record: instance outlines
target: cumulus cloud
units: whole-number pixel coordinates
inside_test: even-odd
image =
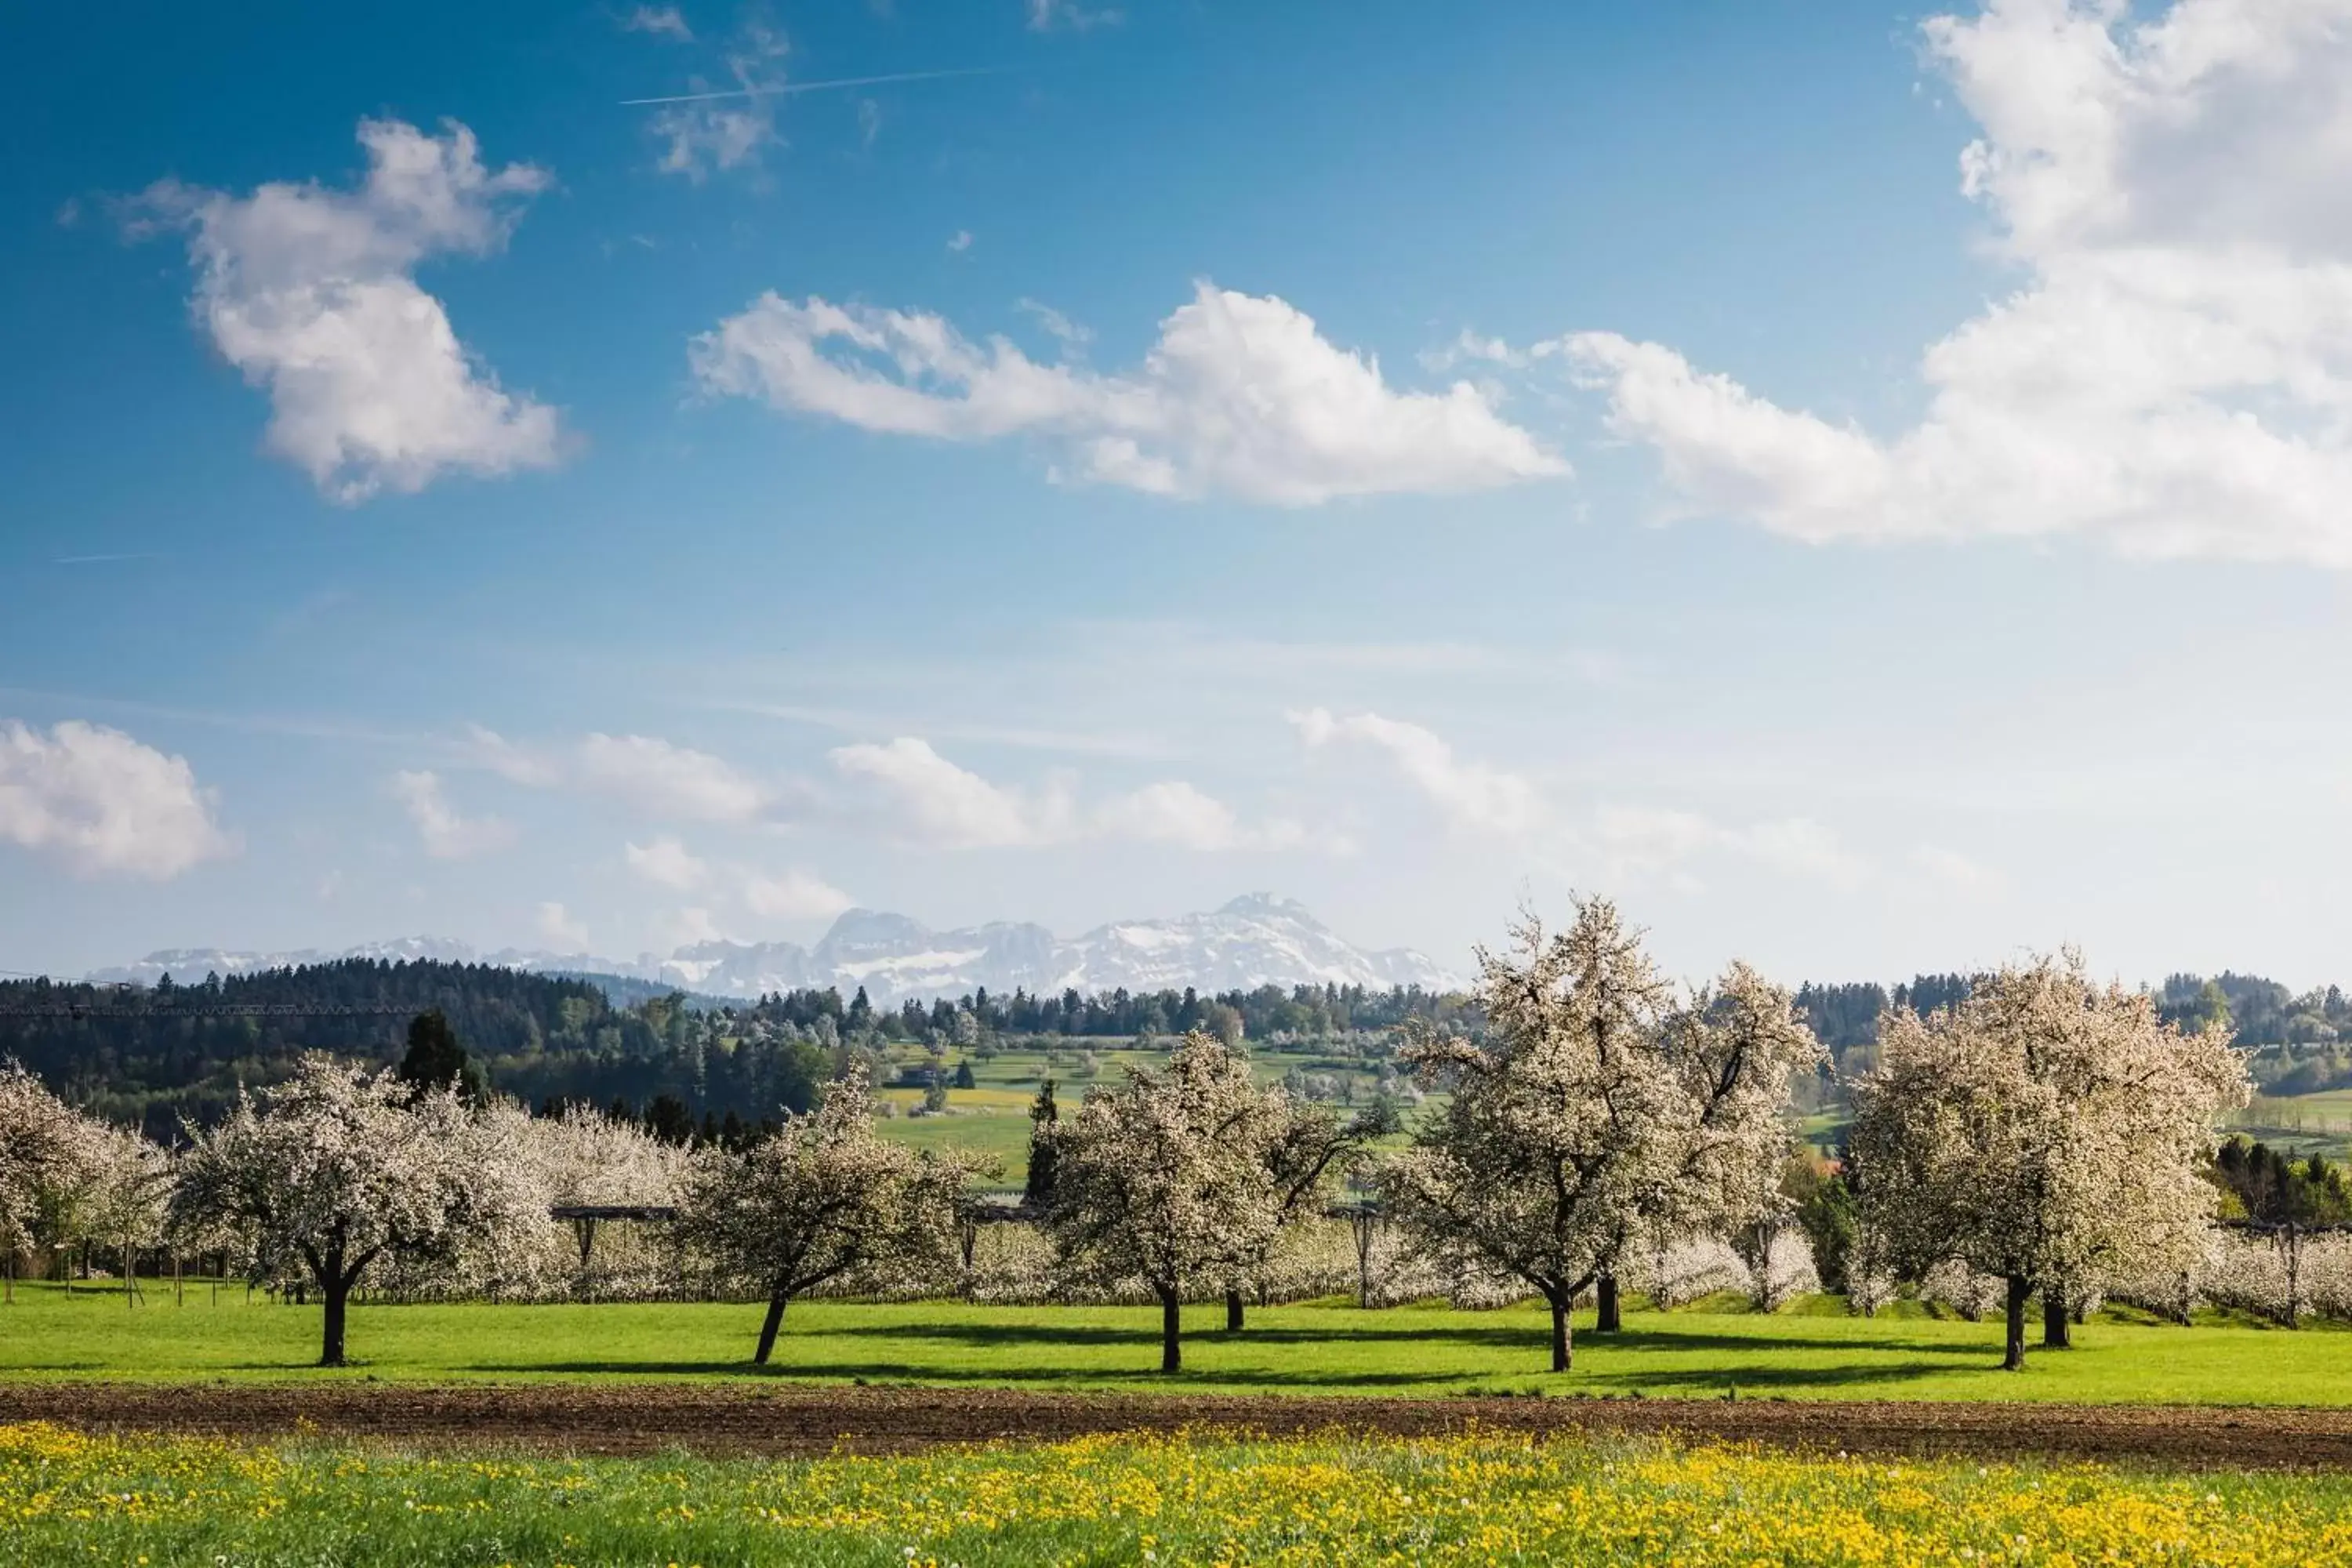
[[[1287,715],[1302,740],[1311,748],[1348,742],[1384,753],[1404,779],[1430,801],[1451,828],[1518,836],[1538,827],[1545,815],[1536,786],[1519,774],[1460,759],[1449,743],[1427,728],[1368,711],[1339,718],[1321,707]]]
[[[654,817],[741,825],[759,821],[770,816],[786,792],[779,785],[754,778],[720,757],[655,737],[593,732],[573,743],[520,743],[478,725],[470,725],[454,752],[465,763],[488,771],[514,784],[533,789],[565,789],[617,799]]]
[[[656,815],[721,822],[749,822],[760,816],[771,797],[769,789],[715,755],[640,735],[612,736],[599,732],[589,735],[575,752],[576,777],[585,787],[621,797]]]
[[[1247,824],[1231,805],[1186,781],[1160,781],[1082,806],[1068,781],[1058,776],[1034,791],[999,784],[942,756],[925,740],[903,736],[884,743],[860,743],[836,748],[828,755],[837,773],[853,786],[836,806],[843,815],[905,842],[950,848],[1041,847],[1095,840],[1121,840],[1205,852],[1316,848],[1343,853],[1350,847],[1336,836],[1317,836],[1286,818]]]
[[[822,919],[851,907],[853,899],[817,875],[796,868],[775,873],[742,867],[721,867],[690,851],[677,837],[663,836],[642,847],[633,842],[625,845],[624,858],[629,868],[646,882],[680,893],[710,893],[732,901],[753,915],[771,920]]]
[[[78,721],[61,721],[45,732],[11,720],[0,725],[0,840],[56,857],[78,875],[122,874],[165,881],[210,858],[233,853],[235,845],[214,821],[212,793],[200,787],[187,761],[148,747],[122,731]]]
[[[436,858],[459,859],[496,850],[510,843],[514,835],[509,825],[495,817],[466,818],[448,802],[441,778],[432,771],[404,771],[394,774],[392,789],[416,827],[427,854]]]
[[[1093,816],[1094,828],[1105,836],[1206,852],[1321,847],[1343,853],[1351,847],[1343,838],[1314,836],[1294,819],[1275,818],[1255,826],[1245,824],[1232,806],[1184,781],[1163,781],[1108,800]]]
[[[1074,31],[1089,31],[1098,26],[1117,26],[1124,20],[1124,11],[1115,7],[1081,5],[1076,0],[1026,0],[1027,24],[1031,30],[1043,32],[1066,27]]]
[[[1692,510],[1738,517],[1805,541],[2083,534],[2137,557],[2217,556],[2352,566],[2352,209],[2341,197],[2352,144],[2352,6],[2344,0],[2179,0],[2153,16],[2109,0],[1990,0],[1976,16],[1938,16],[1924,25],[1927,47],[1983,132],[1960,156],[1961,186],[1997,219],[2000,249],[2027,275],[2024,285],[1926,350],[1920,370],[1929,398],[1921,422],[1889,438],[1779,405],[1662,345],[1587,331],[1549,345],[1605,395],[1611,429],[1655,449],[1667,481]]]
[[[1567,466],[1497,413],[1488,393],[1462,381],[1437,394],[1398,391],[1385,382],[1376,360],[1333,346],[1307,316],[1278,298],[1244,295],[1201,283],[1192,300],[1169,315],[1143,363],[1125,374],[1102,374],[1073,363],[1038,363],[1003,336],[975,344],[938,316],[767,295],[692,342],[691,366],[706,394],[759,399],[780,410],[829,417],[874,432],[965,442],[1031,437],[1051,453],[1054,477],[1185,498],[1218,494],[1286,506],[1307,506],[1350,495],[1463,492],[1561,474]]]
[[[692,29],[677,5],[656,6],[640,4],[620,23],[624,30],[646,33],[684,42],[691,42],[694,37]]]
[[[2002,880],[1999,873],[1969,857],[1939,846],[1923,844],[1915,847],[1908,858],[1912,866],[1933,881],[1951,890],[1967,893],[1982,893],[1999,889]]]
[[[1002,787],[943,757],[923,740],[904,736],[884,743],[861,742],[835,749],[828,756],[836,772],[858,787],[852,803],[900,837],[944,847],[977,848],[1035,846],[1066,837],[1074,820],[1074,808],[1066,790],[1056,787],[1034,795]]]
[[[573,918],[562,901],[542,901],[538,907],[538,928],[543,938],[559,948],[576,952],[586,951],[590,945],[590,933],[584,923]]]
[[[641,847],[633,842],[625,845],[625,861],[631,870],[648,882],[677,891],[690,891],[704,885],[709,878],[709,864],[691,854],[677,837],[666,836],[655,838],[649,845]]]
[[[1318,707],[1287,715],[1302,741],[1311,749],[1349,744],[1381,756],[1403,782],[1431,805],[1450,831],[1494,837],[1559,863],[1566,871],[1613,883],[1657,877],[1685,887],[1695,885],[1690,867],[1708,857],[1727,855],[1770,867],[1794,878],[1852,892],[1872,879],[1873,867],[1826,826],[1806,818],[1775,819],[1743,826],[1727,826],[1701,814],[1682,809],[1606,802],[1572,808],[1557,803],[1524,774],[1462,757],[1452,744],[1424,726],[1368,711],[1341,716]]]
[[[246,197],[162,181],[130,205],[138,225],[184,227],[198,279],[193,309],[221,353],[271,400],[267,447],[303,469],[325,495],[349,504],[387,489],[410,493],[451,472],[494,476],[555,464],[567,445],[556,411],[523,395],[509,394],[460,342],[440,300],[416,284],[415,268],[436,254],[488,254],[503,246],[523,204],[551,183],[546,171],[520,163],[492,172],[482,163],[473,132],[452,121],[437,137],[398,121],[363,120],[357,131],[370,166],[356,190],[331,189],[313,182],[264,184]]]
[[[773,920],[806,920],[830,918],[853,906],[852,897],[815,875],[796,869],[772,875],[747,874],[739,887],[741,902],[752,914]]]

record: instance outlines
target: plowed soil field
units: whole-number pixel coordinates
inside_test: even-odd
[[[296,1435],[391,1444],[626,1454],[678,1447],[712,1456],[908,1452],[950,1444],[1055,1441],[1086,1435],[1223,1428],[1280,1434],[1337,1430],[1409,1437],[1480,1427],[1563,1436],[1591,1433],[1666,1433],[1827,1452],[2063,1457],[2193,1468],[2352,1468],[2352,1410],[1912,1402],[1253,1397],[1026,1394],[1014,1391],[859,1387],[727,1388],[698,1384],[444,1386],[51,1384],[0,1385],[0,1422],[43,1420],[90,1431],[153,1431],[259,1438]]]

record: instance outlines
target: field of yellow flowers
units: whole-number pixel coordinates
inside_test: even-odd
[[[2096,1468],[1828,1458],[1651,1442],[1539,1442],[1478,1433],[1444,1440],[1128,1438],[790,1463],[436,1456],[289,1444],[95,1436],[33,1424],[0,1428],[0,1557],[14,1563],[234,1565],[777,1563],[907,1564],[1173,1563],[2352,1563],[2352,1481],[2332,1477],[2143,1475]]]

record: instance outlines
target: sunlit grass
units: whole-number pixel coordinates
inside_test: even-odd
[[[1173,1380],[1158,1373],[1157,1310],[1144,1308],[980,1306],[952,1301],[884,1304],[819,1300],[793,1304],[772,1368],[748,1367],[760,1311],[743,1304],[358,1306],[352,1314],[352,1370],[318,1373],[319,1309],[247,1301],[241,1288],[194,1285],[175,1308],[167,1283],[146,1282],[147,1305],[126,1310],[119,1294],[76,1294],[19,1283],[16,1306],[0,1310],[0,1376],[44,1378],[454,1381],[577,1378],[784,1379],[1076,1390],[1110,1388],[1347,1394],[1526,1394],[1719,1397],[1984,1399],[2352,1405],[2352,1333],[2322,1326],[2288,1331],[2221,1321],[2187,1329],[2104,1312],[2078,1330],[2073,1351],[2032,1353],[2021,1375],[1998,1372],[2000,1325],[1926,1317],[1916,1308],[1863,1321],[1818,1298],[1769,1316],[1732,1310],[1629,1312],[1624,1333],[1597,1336],[1580,1318],[1574,1371],[1559,1377],[1545,1373],[1545,1316],[1531,1307],[1474,1313],[1430,1304],[1365,1312],[1338,1302],[1253,1310],[1246,1332],[1229,1336],[1213,1304],[1187,1310],[1184,1373]]]

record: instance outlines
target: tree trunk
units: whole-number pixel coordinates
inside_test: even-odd
[[[346,1364],[346,1313],[350,1284],[338,1269],[321,1281],[325,1303],[321,1357],[319,1364],[323,1367],[340,1367]]]
[[[2026,1344],[2026,1306],[2032,1292],[2032,1282],[2022,1276],[2011,1275],[2006,1279],[2005,1348],[2002,1370],[2021,1371],[2024,1365]]]
[[[1181,1370],[1180,1298],[1174,1287],[1160,1287],[1157,1290],[1161,1305],[1162,1373],[1175,1373]]]
[[[1596,1332],[1611,1332],[1622,1330],[1622,1307],[1619,1285],[1613,1274],[1602,1274],[1596,1282]]]
[[[2046,1288],[2043,1294],[2043,1345],[2045,1349],[2071,1349],[2071,1316],[2063,1295],[2054,1288]]]
[[[1556,1373],[1570,1371],[1572,1357],[1572,1343],[1570,1320],[1570,1298],[1565,1290],[1546,1292],[1551,1312],[1550,1347],[1551,1351],[1551,1371]]]
[[[1228,1288],[1225,1293],[1225,1330],[1229,1332],[1239,1332],[1244,1329],[1244,1304],[1242,1293],[1237,1288]]]
[[[789,1300],[788,1293],[779,1290],[772,1295],[763,1321],[754,1358],[754,1364],[768,1365],[777,1339]]]

